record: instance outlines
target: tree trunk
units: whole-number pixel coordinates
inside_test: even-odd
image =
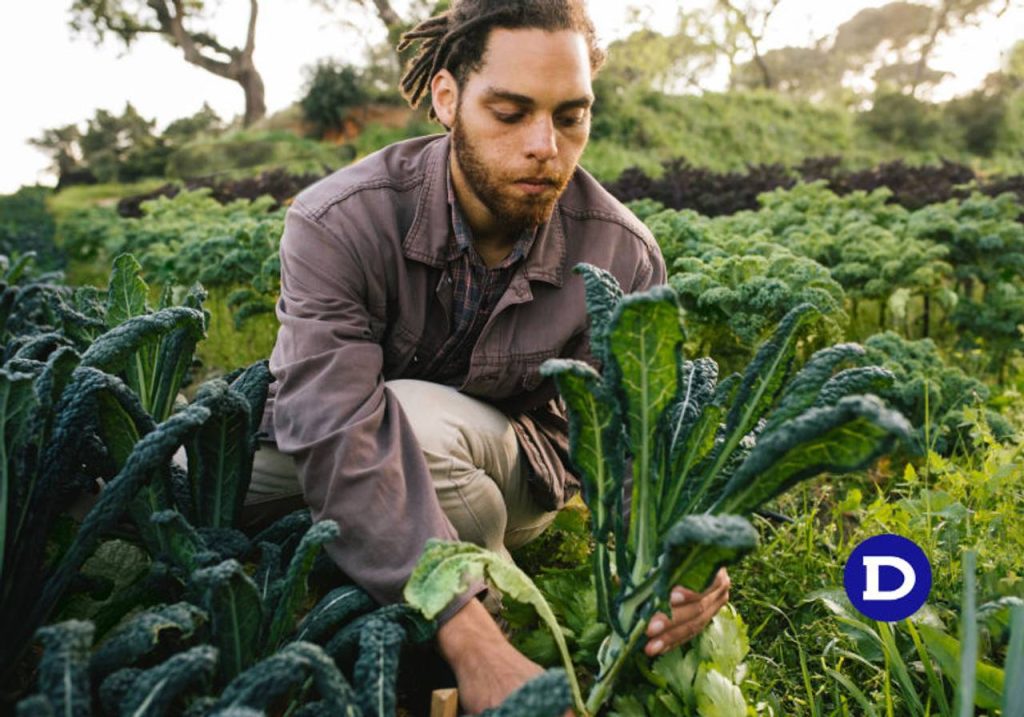
[[[245,105],[244,126],[248,127],[266,115],[265,94],[264,84],[258,71],[253,68],[250,70],[241,72],[238,81],[245,93]]]
[[[923,298],[922,338],[929,338],[930,330],[931,300],[931,296],[929,294],[925,294]]]
[[[756,41],[752,41],[754,52],[754,59],[762,75],[763,87],[768,90],[772,89],[772,82],[769,70],[759,51],[758,46]]]

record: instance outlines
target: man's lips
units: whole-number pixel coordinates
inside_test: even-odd
[[[532,194],[540,194],[557,185],[553,178],[542,177],[540,178],[523,178],[516,180],[515,185],[527,193]]]

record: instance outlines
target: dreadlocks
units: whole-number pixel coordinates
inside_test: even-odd
[[[400,84],[403,95],[412,107],[416,107],[429,90],[432,79],[441,69],[448,69],[462,88],[470,73],[480,68],[490,31],[495,28],[514,29],[539,29],[549,31],[569,30],[583,33],[588,45],[592,72],[596,73],[605,60],[605,53],[598,45],[593,24],[587,15],[583,0],[454,0],[451,9],[428,19],[403,35],[397,49],[401,53],[419,41],[419,50],[409,62]],[[432,106],[428,117],[437,119]]]

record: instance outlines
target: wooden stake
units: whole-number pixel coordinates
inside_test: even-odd
[[[457,717],[458,713],[458,693],[456,688],[434,690],[432,694],[430,717]]]

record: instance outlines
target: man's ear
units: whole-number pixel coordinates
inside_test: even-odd
[[[459,89],[455,77],[446,69],[442,69],[434,77],[431,83],[431,99],[434,112],[440,122],[449,129],[453,126],[458,102],[458,95]]]

